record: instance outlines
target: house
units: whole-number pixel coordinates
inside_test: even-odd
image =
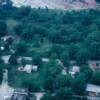
[[[4,62],[4,63],[8,64],[9,62],[10,56],[12,55],[5,55],[7,56],[2,56],[1,58]]]
[[[19,66],[18,71],[26,72],[27,73],[31,73],[33,71],[37,71],[38,70],[38,66],[34,65],[26,64],[25,67],[20,67]]]
[[[62,75],[66,75],[67,73],[66,68],[64,67],[61,73]]]
[[[42,96],[43,98],[44,93],[42,92],[37,92],[39,93],[34,93],[34,94],[36,98],[36,100],[41,100]]]
[[[92,61],[88,61],[88,64],[90,67],[91,68],[94,70],[100,70],[100,60],[90,60]]]
[[[32,61],[32,57],[19,57],[18,60],[19,64],[22,60],[23,59],[27,61]]]
[[[12,96],[10,100],[40,100],[43,96],[45,93],[43,92],[33,92],[35,93],[30,92],[26,89],[15,89]]]
[[[50,59],[48,58],[42,58],[42,62],[49,62]]]
[[[75,65],[76,66],[72,66],[69,72],[73,77],[76,73],[80,72],[80,67]]]
[[[28,91],[27,91],[23,89],[18,89],[14,90],[14,92],[11,98],[11,100],[27,100],[28,98]]]
[[[100,96],[100,86],[99,86],[92,84],[87,84],[86,91],[87,92],[89,96],[95,96],[93,97],[97,96]],[[99,98],[99,100],[100,100],[100,99]]]
[[[11,38],[12,39],[14,39],[14,36],[10,35],[6,36],[5,36],[1,38],[3,41],[6,41]]]

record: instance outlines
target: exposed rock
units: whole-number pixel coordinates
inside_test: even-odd
[[[96,1],[94,0],[11,0],[13,1],[13,5],[19,7],[23,5],[27,6],[31,6],[33,8],[40,8],[38,7],[42,8],[46,8],[47,7],[51,9],[68,9],[66,8],[72,9],[70,8],[75,9],[91,8],[96,7]]]

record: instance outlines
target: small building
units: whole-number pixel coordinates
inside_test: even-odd
[[[19,57],[18,60],[19,64],[22,60],[23,59],[27,61],[32,61],[32,57]]]
[[[94,70],[100,70],[100,60],[90,60],[92,61],[88,61],[88,64],[90,67],[91,68]]]
[[[42,96],[43,98],[44,92],[36,92],[38,93],[34,93],[34,94],[36,98],[36,100],[41,100]]]
[[[42,62],[49,62],[50,59],[48,58],[42,58]]]
[[[12,39],[14,39],[14,36],[10,35],[6,36],[5,36],[1,38],[3,41],[6,41],[11,38]]]
[[[26,64],[25,67],[20,67],[19,66],[18,71],[26,72],[27,73],[31,73],[33,71],[37,71],[38,70],[38,66],[34,65]]]
[[[23,89],[16,89],[18,90],[14,90],[14,92],[11,98],[11,100],[28,100],[29,96],[28,98],[28,91],[26,91]]]
[[[61,75],[66,75],[67,73],[66,68],[64,67],[61,73],[63,74]]]
[[[80,72],[80,67],[75,65],[76,66],[72,66],[69,72],[73,77],[76,73]]]
[[[7,56],[2,56],[1,58],[4,62],[4,63],[8,64],[9,62],[10,56],[12,55],[5,55]]]
[[[86,91],[87,92],[89,96],[94,97],[92,96],[96,97],[94,96],[100,96],[100,86],[99,86],[92,84],[87,84]],[[99,98],[99,100],[100,100],[100,99]]]

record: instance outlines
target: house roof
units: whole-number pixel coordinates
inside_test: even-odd
[[[7,63],[8,63],[11,55],[5,55],[7,56],[3,56],[1,57],[4,62]]]
[[[86,92],[87,90],[87,92],[91,92],[100,93],[100,86],[99,86],[92,84],[87,84]]]

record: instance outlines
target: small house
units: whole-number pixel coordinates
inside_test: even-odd
[[[26,91],[23,89],[16,89],[18,90],[14,90],[14,92],[11,98],[11,100],[28,100],[29,96],[28,98],[28,91]]]
[[[42,62],[49,62],[49,58],[42,58]]]
[[[80,67],[75,65],[76,66],[72,66],[69,72],[73,77],[76,73],[80,72]]]
[[[44,93],[42,92],[37,92],[39,93],[34,93],[34,94],[36,98],[36,100],[41,100],[42,96],[43,98]]]
[[[2,56],[1,58],[4,62],[4,63],[8,64],[9,62],[10,56],[12,55],[5,55],[7,56]]]
[[[19,66],[18,71],[26,72],[27,73],[31,73],[33,71],[37,71],[38,70],[38,66],[34,65],[26,64],[25,67],[20,67]]]
[[[100,61],[98,60],[91,60],[93,61],[88,61],[88,65],[94,70],[99,70],[100,68]]]
[[[89,96],[95,96],[93,97],[97,96],[100,96],[100,86],[99,86],[92,84],[87,84],[86,91],[87,92]],[[99,100],[100,100],[100,99],[99,98]]]

